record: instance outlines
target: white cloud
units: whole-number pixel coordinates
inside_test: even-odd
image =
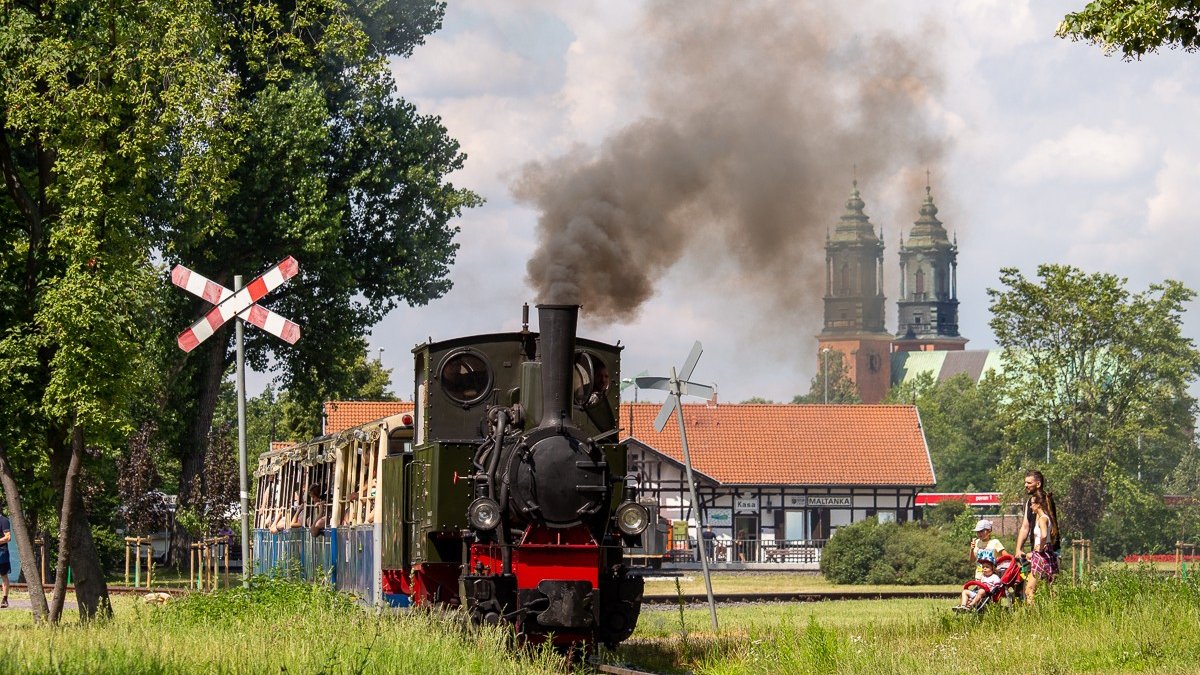
[[[1125,179],[1142,166],[1145,154],[1145,142],[1138,134],[1127,132],[1115,132],[1075,125],[1059,138],[1042,140],[1028,150],[1006,173],[1006,178],[1015,184],[1029,186],[1045,181],[1064,182],[1105,182]]]

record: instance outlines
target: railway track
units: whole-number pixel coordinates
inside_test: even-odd
[[[174,596],[188,594],[192,589],[174,587],[155,587],[151,588],[108,585],[107,589],[110,595],[143,595],[149,593],[166,593]],[[27,591],[27,583],[17,583],[11,585],[12,590]],[[53,584],[45,584],[43,587],[47,593],[52,592],[54,587]],[[73,594],[75,589],[73,585],[67,587],[67,592]]]
[[[655,675],[654,671],[645,671],[633,668],[625,665],[605,664],[593,664],[596,673],[604,673],[608,675]]]
[[[954,599],[960,596],[960,591],[893,591],[871,592],[836,592],[731,593],[725,593],[715,596],[718,603],[794,602],[815,602],[839,600],[931,599]],[[649,605],[676,605],[682,600],[684,604],[705,604],[708,597],[704,594],[685,594],[681,595],[643,595],[643,603]]]

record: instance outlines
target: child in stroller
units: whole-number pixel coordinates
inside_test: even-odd
[[[1016,559],[1006,553],[996,559],[992,550],[983,550],[979,552],[977,560],[983,569],[984,577],[978,580],[973,579],[965,583],[963,587],[961,604],[953,609],[958,612],[981,612],[991,604],[1000,602],[1007,597],[1014,601],[1020,598],[1023,581],[1022,570]]]

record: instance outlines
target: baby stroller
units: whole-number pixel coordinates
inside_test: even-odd
[[[988,588],[986,584],[974,579],[967,582],[963,585],[963,589],[977,589],[986,594],[982,600],[968,611],[972,613],[980,613],[986,610],[991,604],[1000,604],[1007,598],[1011,605],[1022,600],[1024,596],[1024,583],[1025,575],[1019,561],[1007,553],[1003,553],[996,561],[996,573],[1000,578],[1000,582]]]

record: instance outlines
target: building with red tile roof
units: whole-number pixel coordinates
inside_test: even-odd
[[[918,411],[907,405],[684,404],[682,405],[690,455],[706,522],[712,524],[718,536],[762,542],[827,539],[838,527],[872,516],[893,522],[913,519],[916,494],[936,482]],[[687,491],[678,423],[674,416],[659,433],[652,426],[661,406],[657,403],[624,403],[620,411],[631,451],[631,470],[638,471],[643,496],[653,499],[667,519],[690,521],[693,538],[696,521]],[[757,542],[753,551],[743,551],[761,560],[769,545]]]
[[[324,421],[323,434],[332,434],[373,421],[394,415],[414,411],[414,404],[410,401],[329,401],[324,404]]]

